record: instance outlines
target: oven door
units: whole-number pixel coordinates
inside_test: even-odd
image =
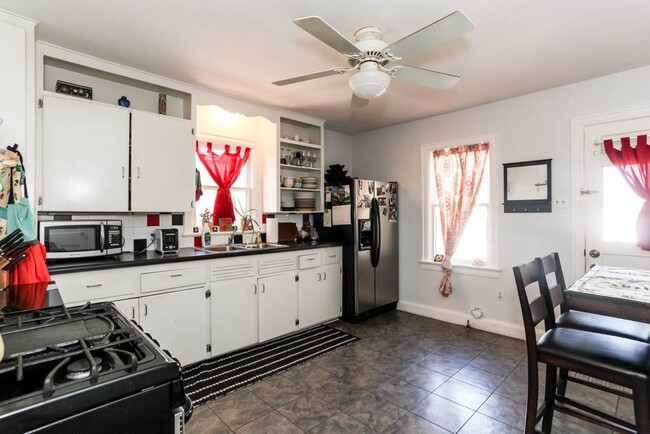
[[[78,221],[58,222],[41,222],[39,226],[39,238],[46,248],[48,259],[57,259],[78,258],[100,256],[106,255],[107,253],[104,247],[104,223],[99,221],[90,222]]]

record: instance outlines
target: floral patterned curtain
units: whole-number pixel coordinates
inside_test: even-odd
[[[489,143],[481,143],[433,151],[433,163],[445,252],[445,258],[442,264],[444,275],[439,288],[443,296],[447,297],[452,293],[451,278],[452,270],[451,261],[466,224],[470,217],[477,198],[489,149]]]

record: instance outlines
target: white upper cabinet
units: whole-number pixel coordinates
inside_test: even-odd
[[[42,209],[48,211],[73,211],[90,212],[113,211],[128,211],[129,119],[129,111],[120,107],[113,107],[105,104],[73,99],[68,96],[43,95],[43,114]]]
[[[131,211],[140,212],[183,212],[192,210],[194,191],[195,161],[193,144],[192,123],[187,120],[133,110],[131,122],[131,174],[132,178],[131,189]]]

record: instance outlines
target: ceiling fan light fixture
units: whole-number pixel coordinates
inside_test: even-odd
[[[380,70],[378,66],[375,62],[368,62],[360,65],[360,71],[359,71],[350,77],[349,84],[355,95],[364,99],[371,99],[380,96],[386,91],[390,84],[391,78],[386,72]]]

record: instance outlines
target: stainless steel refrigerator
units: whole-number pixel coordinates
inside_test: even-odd
[[[322,229],[322,240],[343,241],[343,319],[355,321],[395,308],[398,300],[398,196],[397,183],[369,180],[353,179],[347,189],[340,187],[327,188],[325,200],[328,211],[324,215],[324,223]],[[349,193],[349,206],[346,197]]]

